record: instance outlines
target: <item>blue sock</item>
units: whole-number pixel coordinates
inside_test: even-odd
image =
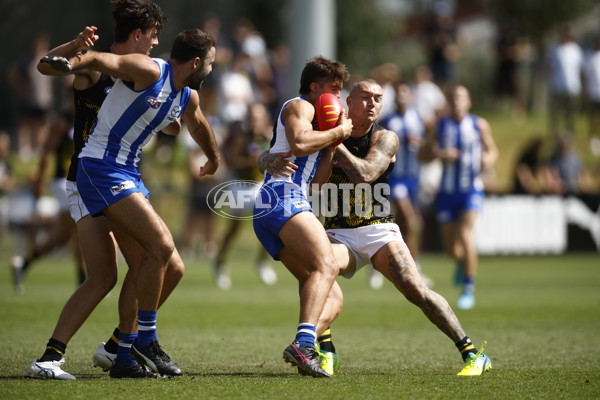
[[[156,316],[157,310],[149,311],[138,310],[138,335],[136,344],[136,348],[143,348],[149,346],[153,340],[157,340],[156,329]]]
[[[315,347],[316,335],[316,326],[312,324],[308,323],[299,323],[297,333],[294,341],[298,343],[298,347],[302,348],[309,347]]]
[[[122,366],[127,367],[132,365],[136,362],[131,358],[131,347],[133,343],[137,336],[137,333],[126,333],[120,332],[118,336],[118,345],[116,361]]]
[[[463,284],[463,292],[474,293],[475,288],[474,279],[475,278],[469,277],[464,277]]]

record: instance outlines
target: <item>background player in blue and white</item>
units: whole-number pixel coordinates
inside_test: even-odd
[[[277,176],[266,173],[262,189],[259,194],[262,204],[268,204],[274,209],[267,214],[254,219],[254,230],[261,243],[274,259],[279,259],[298,280],[301,287],[299,324],[294,342],[284,350],[284,358],[303,371],[313,376],[330,377],[320,366],[318,354],[315,350],[316,326],[328,295],[337,275],[337,266],[330,243],[323,227],[313,212],[307,199],[307,191],[321,156],[321,150],[351,134],[352,122],[342,115],[338,127],[324,131],[314,130],[315,114],[314,104],[322,93],[331,93],[338,96],[345,81],[349,80],[349,74],[342,63],[321,57],[316,57],[307,61],[301,74],[299,96],[285,102],[276,121],[270,153],[283,153],[298,167],[295,173]],[[255,217],[262,211],[255,207]]]
[[[198,92],[190,87],[199,88],[202,81],[211,71],[215,56],[215,43],[212,37],[198,28],[179,33],[173,44],[169,61],[154,59],[142,54],[119,55],[82,50],[69,59],[73,70],[91,68],[118,78],[101,108],[96,125],[79,157],[77,185],[87,209],[92,216],[105,214],[112,224],[130,236],[143,247],[145,253],[136,278],[136,288],[139,308],[138,315],[139,334],[122,331],[119,335],[119,350],[110,372],[111,377],[131,376],[128,371],[136,365],[131,358],[130,350],[134,339],[141,348],[156,340],[156,315],[167,264],[175,258],[177,263],[183,264],[175,248],[172,236],[164,222],[154,210],[147,198],[149,194],[142,181],[137,166],[141,149],[157,131],[168,129],[168,133],[178,133],[179,118],[183,118],[193,139],[202,147],[209,160],[199,170],[200,175],[212,175],[218,167],[219,157],[214,135],[199,106]]]
[[[419,259],[420,253],[420,236],[423,224],[422,217],[418,203],[420,170],[420,161],[418,157],[418,152],[425,139],[426,126],[420,114],[412,105],[411,87],[404,83],[399,83],[396,87],[395,102],[397,109],[382,120],[382,125],[387,129],[397,134],[399,141],[399,145],[393,170],[391,172],[388,180],[390,187],[390,195],[395,207],[395,222],[399,225],[404,239],[419,270],[421,270]],[[432,281],[424,276],[428,285],[432,286]]]
[[[457,261],[458,283],[463,286],[457,304],[460,309],[469,309],[475,306],[474,288],[478,259],[473,234],[474,226],[483,203],[484,189],[481,173],[483,168],[491,167],[497,158],[498,152],[488,121],[469,113],[472,104],[469,92],[464,86],[456,86],[450,90],[448,98],[450,109],[450,115],[439,120],[436,131],[429,135],[420,155],[423,160],[430,160],[437,157],[443,161],[443,172],[436,203],[436,214],[441,230],[442,241],[447,253]]]

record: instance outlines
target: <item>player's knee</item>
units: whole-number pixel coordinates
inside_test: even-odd
[[[169,261],[167,268],[167,273],[171,279],[180,279],[184,276],[185,266],[183,261],[177,252],[174,252],[172,256]]]
[[[175,245],[172,239],[167,238],[163,238],[150,248],[146,250],[150,256],[160,260],[162,264],[167,265],[171,259],[175,251]]]
[[[319,268],[321,273],[325,275],[325,279],[334,281],[338,277],[340,268],[337,261],[334,256],[329,258],[325,259],[323,264]]]
[[[90,290],[94,290],[106,294],[115,287],[118,279],[117,272],[116,270],[114,271],[106,272],[103,274],[88,274],[85,284],[90,287]]]

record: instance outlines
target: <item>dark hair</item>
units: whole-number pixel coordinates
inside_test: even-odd
[[[197,57],[204,61],[210,49],[216,46],[214,38],[209,34],[199,29],[192,29],[181,32],[176,38],[172,46],[170,57],[173,60],[180,62],[185,62]]]
[[[113,8],[112,14],[115,21],[115,36],[114,41],[118,43],[126,42],[131,32],[137,29],[141,29],[144,33],[151,29],[156,28],[159,33],[162,29],[167,19],[163,14],[161,8],[156,4],[148,0],[112,0]]]
[[[310,93],[310,84],[314,82],[321,84],[327,82],[335,80],[339,80],[343,83],[349,80],[350,75],[347,70],[345,65],[340,62],[327,59],[321,56],[317,56],[307,61],[301,75],[299,94],[304,95]]]

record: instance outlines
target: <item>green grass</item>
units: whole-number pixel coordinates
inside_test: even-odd
[[[281,358],[282,349],[292,340],[297,322],[297,284],[281,264],[276,264],[280,280],[274,288],[261,285],[248,259],[254,257],[254,243],[247,226],[243,240],[237,242],[230,263],[234,284],[232,290],[224,292],[214,288],[208,262],[189,261],[184,279],[159,314],[159,337],[168,352],[185,371],[185,376],[161,381],[112,380],[98,369],[92,368],[90,358],[98,343],[106,340],[116,325],[118,292],[114,290],[99,306],[69,345],[64,368],[79,378],[72,382],[26,380],[21,377],[26,366],[42,353],[62,306],[74,288],[73,267],[69,258],[59,253],[40,261],[27,278],[25,295],[17,296],[13,293],[7,268],[0,278],[0,399],[249,399],[451,399],[456,398],[549,399],[600,398],[600,264],[598,254],[576,254],[542,257],[483,257],[478,284],[478,304],[474,310],[456,312],[466,331],[477,344],[488,340],[486,353],[492,358],[494,370],[482,377],[460,378],[455,376],[462,364],[454,345],[388,283],[379,292],[369,289],[364,270],[351,280],[339,280],[345,293],[345,309],[333,327],[334,339],[342,360],[342,369],[330,380],[299,377]],[[457,290],[449,284],[453,266],[445,256],[429,255],[423,259],[424,270],[437,282],[435,288],[453,304],[457,296]]]

